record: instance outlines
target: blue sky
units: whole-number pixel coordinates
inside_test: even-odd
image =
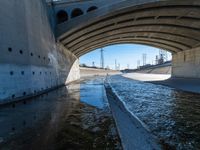
[[[115,68],[115,60],[117,60],[117,64],[120,64],[120,69],[124,69],[128,67],[127,66],[132,69],[133,68],[137,68],[137,61],[140,60],[140,64],[142,65],[142,55],[145,53],[147,55],[146,59],[146,63],[150,64],[155,63],[155,58],[159,53],[159,49],[153,47],[135,44],[118,44],[120,45],[115,45],[102,48],[104,49],[104,57],[105,67],[108,66],[113,69]],[[84,64],[83,63],[89,66],[92,66],[92,62],[95,62],[95,66],[100,66],[100,49],[97,49],[80,57],[80,64]],[[168,54],[168,58],[169,60],[171,59],[171,55],[169,52]]]

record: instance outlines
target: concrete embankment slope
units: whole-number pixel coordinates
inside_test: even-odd
[[[104,76],[108,74],[110,75],[121,74],[121,72],[113,70],[108,70],[102,69],[92,68],[80,67],[80,75],[81,77],[85,77],[89,76],[87,77],[92,76]]]
[[[159,74],[171,74],[171,66],[165,66],[163,67],[153,68],[141,70],[142,71],[136,71],[139,73],[144,73]]]
[[[138,70],[133,71],[139,73],[143,73],[158,74],[171,74],[172,68],[171,63],[166,63],[164,64],[158,65],[147,67],[149,68],[147,68],[142,69]]]

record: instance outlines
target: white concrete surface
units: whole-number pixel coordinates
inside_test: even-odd
[[[160,81],[165,80],[170,78],[172,76],[169,74],[152,74],[138,73],[126,73],[128,74],[123,74],[122,76],[132,79],[142,81]]]

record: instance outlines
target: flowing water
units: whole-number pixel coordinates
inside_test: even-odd
[[[125,104],[127,109],[131,112],[135,114],[142,122],[146,124],[150,131],[159,139],[162,144],[167,144],[169,149],[192,150],[196,150],[200,149],[200,94],[195,94],[181,91],[170,88],[165,86],[142,82],[133,80],[117,75],[115,76],[111,76],[109,79],[110,84],[120,98]]]

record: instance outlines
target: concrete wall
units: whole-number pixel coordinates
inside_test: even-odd
[[[171,74],[171,66],[160,66],[162,67],[152,68],[146,69],[137,71],[135,72],[143,73],[158,74]]]
[[[172,76],[175,77],[193,78],[200,78],[200,47],[192,49],[182,52],[178,52],[177,54],[173,54],[172,72]]]
[[[20,0],[20,2],[15,0],[11,0],[7,1],[0,1],[0,48],[1,52],[0,59],[0,103],[17,100],[18,99],[37,94],[45,90],[51,89],[64,84],[75,79],[79,78],[79,73],[77,70],[78,65],[72,65],[77,59],[73,54],[59,44],[56,44],[53,32],[49,22],[49,18],[48,18],[45,0]],[[68,75],[71,68],[73,68],[69,77]]]

